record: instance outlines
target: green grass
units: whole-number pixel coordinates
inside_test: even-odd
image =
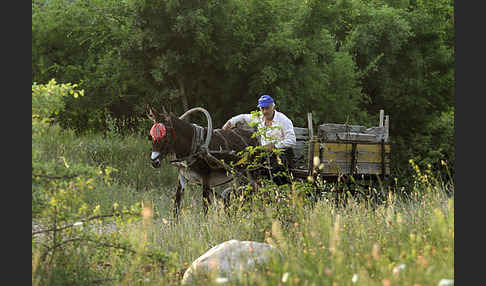
[[[445,188],[454,188],[430,179],[431,173],[423,172],[416,178],[418,182],[409,196],[402,197],[390,192],[387,201],[381,205],[370,206],[361,200],[350,198],[345,206],[337,206],[333,199],[319,201],[312,206],[293,194],[279,205],[254,203],[253,210],[238,208],[229,216],[218,203],[212,205],[207,216],[202,215],[200,187],[189,186],[185,193],[182,212],[177,222],[171,218],[172,197],[175,190],[176,170],[166,165],[160,169],[153,169],[149,164],[150,142],[144,138],[135,136],[121,137],[111,135],[106,137],[96,134],[77,136],[73,133],[53,128],[47,136],[33,142],[33,147],[41,151],[43,161],[56,160],[63,155],[68,162],[103,167],[110,166],[116,169],[109,184],[99,184],[84,197],[91,208],[100,205],[102,213],[109,212],[115,202],[121,206],[129,206],[142,200],[152,203],[153,213],[144,220],[140,218],[130,221],[123,219],[105,221],[118,226],[118,230],[110,234],[96,235],[99,241],[123,242],[137,253],[132,253],[116,248],[82,241],[75,244],[67,244],[57,255],[49,269],[37,258],[42,247],[33,242],[33,285],[92,285],[99,282],[103,285],[139,285],[178,285],[184,270],[198,257],[215,245],[231,239],[266,242],[279,247],[284,257],[283,261],[273,261],[265,271],[253,274],[240,281],[241,285],[435,285],[442,279],[454,279],[454,199],[446,195]],[[144,255],[148,253],[163,253],[167,262],[162,272],[158,263]],[[394,274],[393,268],[402,264],[406,265],[404,269]],[[216,284],[208,281],[199,281],[199,285]],[[153,267],[151,271],[144,271],[149,266]],[[353,276],[357,277],[357,282],[353,284]],[[287,280],[282,282],[285,272]],[[275,186],[266,187],[275,190]]]

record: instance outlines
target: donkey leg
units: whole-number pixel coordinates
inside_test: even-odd
[[[224,208],[226,211],[230,205],[231,196],[235,193],[235,187],[233,186],[229,186],[231,187],[228,187],[222,192],[221,197],[223,198]]]
[[[209,206],[211,203],[212,192],[213,192],[209,185],[208,179],[207,178],[203,178],[203,202],[204,214],[207,214]]]
[[[173,212],[174,218],[177,218],[179,213],[180,209],[181,202],[185,187],[185,186],[181,172],[180,174],[179,172],[177,186],[175,195],[174,200],[174,207]]]
[[[248,177],[250,181],[250,185],[252,186],[252,194],[257,194],[259,190],[258,181],[256,177],[252,172],[248,171],[247,172],[247,177]]]

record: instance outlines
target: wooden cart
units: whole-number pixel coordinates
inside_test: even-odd
[[[293,148],[294,152],[294,168],[290,171],[296,179],[306,180],[312,177],[312,181],[316,182],[322,179],[328,182],[339,181],[351,181],[355,182],[359,180],[383,181],[390,176],[391,149],[389,141],[389,115],[385,116],[384,111],[381,109],[379,125],[375,127],[367,128],[365,126],[329,123],[320,124],[317,129],[317,135],[315,135],[312,123],[312,114],[308,112],[308,128],[294,127],[297,142]],[[211,187],[230,183],[236,176],[244,184],[255,182],[248,172],[242,173],[215,157],[223,153],[235,156],[234,152],[212,151],[207,148],[212,137],[207,137],[204,148],[193,156],[207,161],[213,168]],[[181,162],[177,161],[172,163],[182,170],[182,174],[187,180],[198,184],[202,184],[201,178],[196,174],[192,174],[187,165],[180,166]],[[190,110],[179,118],[182,118],[192,111],[202,111],[208,117],[208,134],[212,134],[212,122],[209,113],[202,108],[198,107]],[[254,129],[246,124],[241,123],[238,127]],[[227,176],[228,172],[233,173],[234,176]]]
[[[296,178],[320,177],[328,181],[334,181],[340,178],[347,178],[373,180],[385,180],[390,176],[391,150],[389,139],[389,118],[381,109],[379,125],[374,127],[366,128],[366,126],[329,123],[320,124],[317,128],[317,135],[315,135],[312,124],[312,114],[308,113],[308,128],[294,127],[297,143],[294,148],[295,160],[295,167],[292,172]]]

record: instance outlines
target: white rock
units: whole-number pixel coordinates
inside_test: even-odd
[[[216,277],[224,277],[231,281],[238,277],[239,275],[253,271],[257,265],[263,265],[268,262],[273,255],[281,256],[280,251],[275,247],[269,244],[250,241],[246,241],[230,240],[215,246],[194,261],[183,275],[182,284],[192,283],[196,278],[196,276],[201,275],[209,277],[216,274]]]
[[[452,279],[441,279],[438,284],[438,286],[449,286],[454,285],[454,280]]]

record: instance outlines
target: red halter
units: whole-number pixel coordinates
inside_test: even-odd
[[[163,123],[154,123],[150,131],[150,135],[152,136],[153,142],[159,141],[159,140],[163,139],[166,135],[166,129]]]
[[[150,131],[150,135],[152,136],[153,142],[159,141],[165,137],[167,133],[167,130],[164,124],[160,123],[154,123]],[[175,130],[174,128],[170,128],[172,132],[172,135],[174,139],[174,142],[176,139],[176,135]]]

